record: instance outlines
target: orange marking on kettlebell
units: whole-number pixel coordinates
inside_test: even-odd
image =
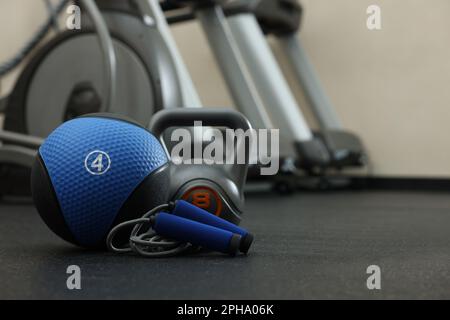
[[[188,190],[182,197],[182,201],[183,200],[190,202],[196,206],[203,209],[208,211],[217,216],[220,216],[222,212],[222,201],[220,197],[217,192],[213,189],[205,186],[198,186]],[[211,207],[213,202],[211,200],[213,199],[216,205],[216,209],[214,213]],[[189,199],[192,197],[192,200]]]

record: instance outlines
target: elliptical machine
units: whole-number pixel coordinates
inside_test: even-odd
[[[367,157],[365,149],[359,137],[344,129],[334,107],[326,94],[304,48],[298,34],[300,30],[303,10],[298,0],[259,0],[254,2],[253,7],[247,7],[255,16],[262,29],[266,35],[273,35],[276,39],[292,69],[304,92],[307,100],[320,126],[320,131],[313,133],[324,142],[330,154],[330,167],[340,170],[349,167],[361,167],[367,164]],[[239,21],[239,17],[229,19],[230,24],[238,33],[243,31],[245,17],[240,18],[244,21]]]
[[[6,130],[45,137],[62,122],[84,114],[107,111],[127,116],[144,125],[148,124],[152,114],[161,109],[179,107],[200,107],[201,103],[188,74],[173,42],[158,1],[105,0],[87,1],[77,1],[83,10],[90,12],[89,17],[83,15],[81,31],[64,31],[47,43],[32,59],[20,76],[6,106],[5,125]],[[104,24],[103,34],[99,37],[92,18],[92,7],[98,7],[97,24]],[[109,42],[111,47],[103,50],[98,45],[99,40],[105,43]],[[41,117],[45,113],[45,122]]]
[[[265,99],[274,111],[272,115],[278,115],[276,122],[283,127],[288,125],[288,120],[292,118],[293,110],[284,108],[278,108],[274,96],[281,93],[285,97],[289,96],[288,90],[280,91],[280,80],[272,76],[277,73],[273,71],[274,57],[267,43],[263,38],[263,34],[275,36],[285,52],[306,95],[308,101],[320,125],[321,130],[313,133],[314,137],[323,143],[329,155],[329,161],[325,169],[331,168],[339,170],[349,167],[359,167],[365,165],[366,159],[364,148],[361,142],[357,136],[344,130],[332,104],[326,95],[310,62],[301,44],[297,33],[300,28],[302,13],[302,8],[297,0],[237,0],[231,2],[225,11],[230,28],[240,49],[255,83],[262,93],[266,94]],[[273,88],[273,94],[266,88]],[[296,128],[301,128],[300,123]]]
[[[238,107],[250,120],[254,127],[280,128],[282,137],[294,147],[295,164],[305,170],[312,176],[319,176],[319,187],[325,187],[331,181],[324,175],[332,171],[352,167],[362,167],[367,163],[364,147],[357,136],[344,130],[332,106],[324,92],[301,46],[296,34],[299,29],[302,10],[296,0],[235,0],[233,1],[205,1],[198,5],[197,1],[181,1],[191,3],[191,12],[187,11],[177,15],[170,15],[169,22],[181,22],[197,17],[200,21]],[[309,101],[321,125],[321,131],[315,132],[310,130],[293,95],[265,38],[265,34],[274,34],[284,42],[291,61],[297,65],[296,69]],[[250,91],[253,95],[253,104],[242,98],[249,96]],[[181,2],[172,0],[172,4]],[[241,85],[245,80],[247,85]]]
[[[0,131],[0,195],[29,195],[29,168],[37,149],[44,138],[63,122],[87,113],[100,112],[111,112],[127,116],[146,126],[155,112],[161,109],[180,107],[201,107],[200,100],[172,37],[158,0],[80,0],[75,2],[89,15],[82,15],[82,29],[78,30],[61,32],[38,50],[21,74],[12,92],[5,102],[4,123],[4,131]],[[63,6],[69,1],[62,1]]]
[[[318,168],[325,168],[329,162],[329,155],[321,140],[316,139],[309,128],[303,115],[277,63],[269,51],[266,41],[263,36],[250,39],[246,43],[254,48],[264,49],[251,52],[241,45],[238,32],[234,32],[227,16],[234,10],[234,1],[210,0],[206,1],[184,0],[168,0],[175,6],[182,4],[187,4],[192,12],[178,17],[172,16],[169,22],[180,22],[196,18],[200,21],[207,38],[238,109],[247,116],[254,128],[280,129],[280,135],[283,141],[290,142],[282,146],[282,154],[285,159],[284,163],[289,163],[291,158],[296,158],[296,162],[303,168],[312,171]],[[276,109],[274,113],[271,109]]]

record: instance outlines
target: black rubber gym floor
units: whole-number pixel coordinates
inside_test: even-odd
[[[243,225],[255,233],[256,240],[249,256],[232,258],[215,253],[153,260],[132,256],[119,256],[108,253],[88,252],[76,248],[60,240],[49,231],[31,206],[0,205],[0,298],[50,299],[67,298],[79,299],[90,298],[125,299],[251,299],[374,298],[450,298],[450,195],[445,193],[403,192],[372,192],[357,192],[299,193],[291,197],[254,193],[247,196],[247,211]],[[69,291],[66,287],[68,265],[79,265],[82,271],[82,291]],[[368,290],[366,286],[366,270],[369,265],[378,265],[381,269],[381,290]]]

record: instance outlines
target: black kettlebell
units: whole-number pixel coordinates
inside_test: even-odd
[[[235,224],[240,224],[244,201],[243,189],[246,181],[249,164],[250,141],[246,138],[239,146],[235,146],[235,154],[239,151],[245,151],[245,164],[219,164],[177,164],[171,163],[170,174],[171,178],[170,193],[172,200],[181,199],[189,202],[211,213]],[[168,128],[192,128],[195,121],[201,121],[203,127],[229,128],[234,130],[241,129],[245,132],[252,128],[249,122],[241,113],[229,109],[207,108],[178,108],[162,110],[153,116],[149,130],[162,141],[163,145],[168,144],[168,137],[165,133]]]

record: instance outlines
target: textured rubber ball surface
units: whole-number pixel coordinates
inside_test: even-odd
[[[138,126],[119,120],[104,118],[79,118],[65,123],[55,130],[47,139],[39,151],[49,175],[51,181],[64,218],[70,230],[81,245],[90,246],[98,244],[110,230],[119,210],[131,194],[147,176],[168,162],[165,152],[159,141],[149,132]],[[98,161],[97,165],[102,165],[103,169],[102,173],[96,175],[95,169],[88,167],[94,164],[99,151],[104,155],[103,162]]]

